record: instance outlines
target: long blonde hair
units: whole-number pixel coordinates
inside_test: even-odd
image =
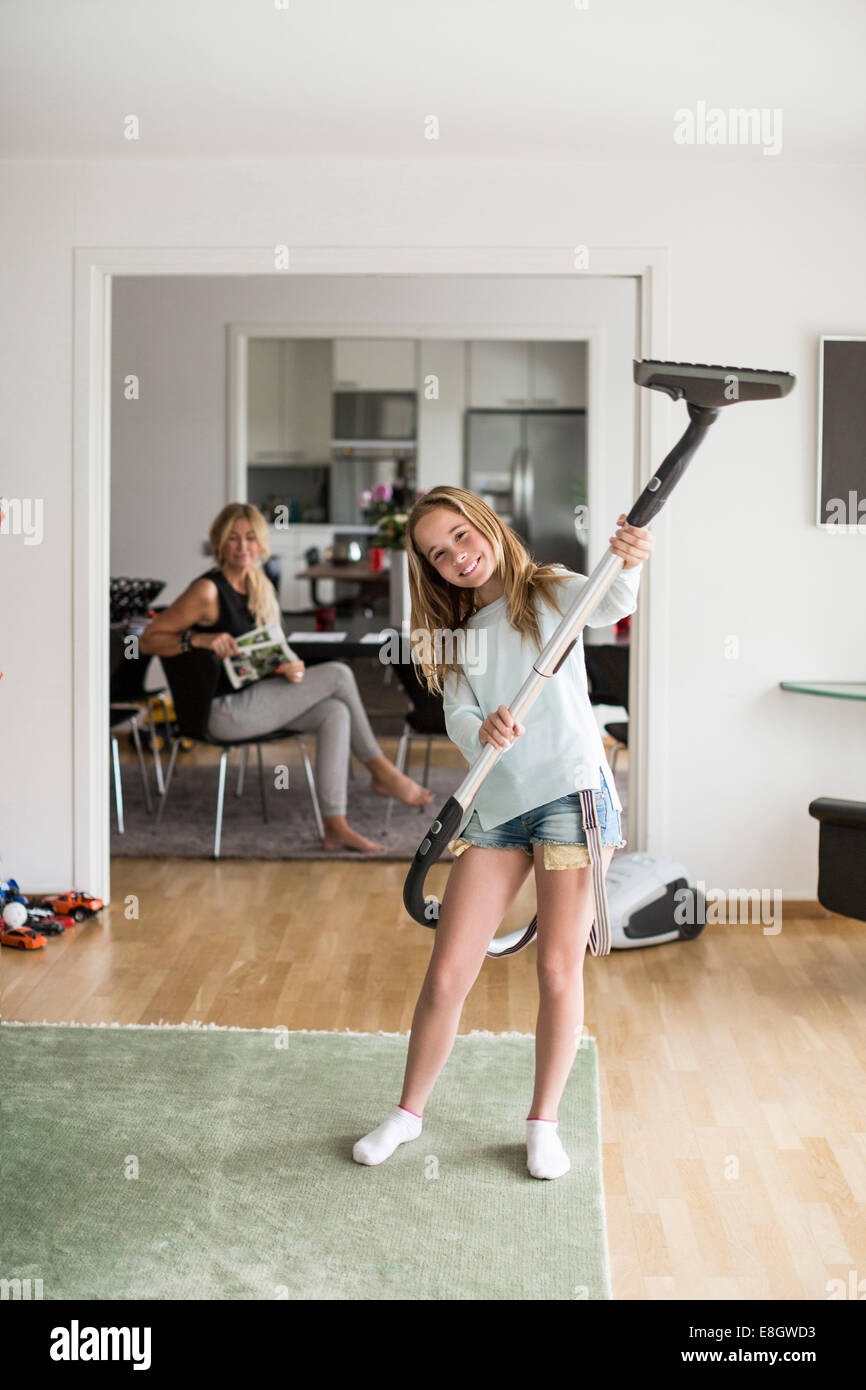
[[[564,576],[551,564],[537,565],[515,532],[487,504],[469,490],[443,485],[434,488],[416,501],[406,522],[405,543],[409,564],[412,643],[421,658],[419,664],[429,691],[441,693],[446,673],[459,667],[458,659],[445,660],[455,645],[436,641],[436,632],[460,630],[476,609],[474,590],[449,584],[418,549],[414,533],[420,519],[436,508],[445,507],[465,517],[487,540],[493,549],[496,571],[503,581],[510,625],[523,635],[529,635],[540,651],[542,643],[535,603],[537,595],[563,615],[555,593]],[[414,636],[419,629],[426,634],[427,641]]]
[[[227,541],[233,525],[240,518],[246,520],[252,528],[261,550],[261,562],[267,560],[270,554],[268,528],[264,516],[254,505],[235,502],[226,505],[214,520],[209,531],[209,540],[216,566],[222,568]],[[245,581],[248,606],[258,627],[281,619],[281,611],[274,587],[269,578],[258,565],[250,565],[247,570]]]

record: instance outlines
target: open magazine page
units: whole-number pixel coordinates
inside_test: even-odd
[[[275,622],[246,633],[235,639],[242,650],[236,655],[224,659],[223,665],[232,687],[238,689],[271,675],[277,666],[296,659],[289,646],[280,624]]]

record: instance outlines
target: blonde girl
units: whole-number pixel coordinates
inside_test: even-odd
[[[491,939],[530,871],[534,870],[537,904],[537,968],[539,1004],[535,1036],[535,1085],[525,1129],[528,1171],[536,1178],[558,1178],[571,1166],[557,1133],[559,1103],[580,1042],[583,1024],[583,962],[594,911],[590,859],[579,806],[581,789],[593,788],[602,834],[604,872],[622,839],[621,806],[589,700],[581,639],[536,700],[527,729],[515,721],[501,697],[520,688],[535,658],[587,580],[561,565],[536,565],[517,535],[479,498],[464,489],[439,486],[417,501],[407,521],[413,633],[421,629],[427,640],[416,643],[428,689],[442,691],[447,733],[471,765],[488,742],[505,751],[486,777],[450,848],[455,855],[439,912],[433,950],[413,1017],[401,1101],[381,1125],[354,1145],[353,1156],[360,1164],[382,1163],[400,1143],[419,1137],[426,1102],[452,1049],[465,999],[478,975]],[[641,564],[651,555],[655,539],[648,529],[629,526],[622,514],[609,547],[625,564],[592,616],[590,626],[605,626],[635,611]],[[486,639],[477,657],[459,664],[460,643],[443,636],[476,627]],[[478,640],[464,643],[464,652],[480,650]]]

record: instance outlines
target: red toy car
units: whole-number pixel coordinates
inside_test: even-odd
[[[79,890],[73,890],[63,893],[48,895],[42,898],[40,905],[50,909],[56,916],[71,916],[78,922],[83,921],[103,908],[103,901]]]
[[[2,925],[0,929],[0,945],[22,949],[35,949],[43,947],[47,944],[47,938],[29,926],[9,927]]]

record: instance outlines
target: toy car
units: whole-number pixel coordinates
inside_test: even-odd
[[[83,921],[103,908],[103,901],[79,890],[72,890],[68,892],[48,895],[43,897],[40,905],[49,908],[58,916],[71,916],[78,922]]]
[[[49,908],[27,906],[27,925],[47,935],[60,935],[75,927],[75,920],[70,916],[56,914]]]
[[[47,938],[29,926],[9,927],[3,925],[0,929],[0,945],[22,949],[37,949],[43,947],[47,944]]]

